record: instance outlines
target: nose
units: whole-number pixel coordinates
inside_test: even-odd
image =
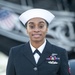
[[[37,27],[35,27],[34,31],[38,32],[39,31],[41,30]]]

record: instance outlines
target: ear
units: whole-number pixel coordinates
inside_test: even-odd
[[[46,34],[48,31],[48,26],[46,29]]]

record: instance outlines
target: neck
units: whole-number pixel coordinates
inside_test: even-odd
[[[32,46],[35,48],[39,48],[44,42],[44,40],[42,41],[35,41],[37,42],[33,41],[35,42],[30,41]]]

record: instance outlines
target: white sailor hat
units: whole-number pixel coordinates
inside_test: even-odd
[[[26,11],[19,16],[19,20],[25,25],[27,21],[33,18],[37,17],[42,18],[48,22],[50,25],[51,22],[54,18],[55,17],[50,11],[43,9],[37,8],[33,8],[35,9],[31,9]]]

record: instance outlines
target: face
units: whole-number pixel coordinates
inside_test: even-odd
[[[33,42],[43,42],[47,32],[48,27],[47,29],[47,24],[45,20],[41,18],[33,18],[31,19],[27,22],[27,32],[30,38],[30,41]]]

